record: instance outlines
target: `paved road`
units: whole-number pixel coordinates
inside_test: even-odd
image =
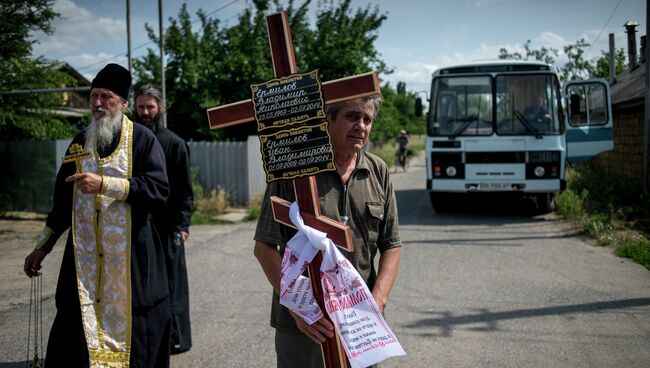
[[[402,265],[386,316],[409,356],[387,361],[382,367],[645,367],[650,363],[650,272],[637,264],[614,256],[609,249],[588,245],[566,224],[550,216],[535,216],[532,204],[525,201],[476,199],[467,200],[453,213],[437,214],[432,211],[424,187],[424,170],[421,160],[412,163],[408,173],[398,173],[393,176],[398,198],[403,248]],[[271,290],[252,254],[253,223],[235,225],[194,226],[187,250],[191,287],[194,348],[189,352],[172,358],[172,367],[274,367],[273,332],[268,323]],[[21,227],[19,231],[0,233],[0,352],[0,368],[23,367],[18,362],[25,358],[29,282],[20,274],[22,260],[42,222],[13,222],[1,221],[0,230]],[[46,335],[53,316],[53,290],[62,247],[60,243],[58,249],[46,260],[45,303]]]

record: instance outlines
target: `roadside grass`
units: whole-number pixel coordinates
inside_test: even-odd
[[[0,235],[4,235],[3,234],[14,232],[12,230],[0,229]]]
[[[192,166],[191,170],[192,184],[194,199],[194,207],[190,223],[191,225],[206,224],[228,224],[233,222],[217,218],[217,216],[224,214],[229,205],[229,204],[226,192],[220,188],[206,191],[200,183],[197,177],[198,175],[198,168]]]
[[[233,222],[226,220],[220,219],[214,216],[207,214],[199,212],[194,212],[191,217],[191,225],[214,224],[232,224]]]
[[[567,171],[567,183],[568,189],[557,196],[555,200],[557,213],[576,224],[581,229],[583,234],[594,239],[599,246],[612,246],[618,256],[629,258],[650,269],[650,241],[647,236],[650,232],[650,196],[635,179],[611,174],[606,172],[592,164],[581,164],[570,167]]]
[[[261,211],[261,205],[263,200],[263,196],[262,194],[258,194],[251,199],[249,204],[248,213],[244,219],[244,221],[253,221],[258,219],[260,215]]]
[[[378,156],[391,168],[395,166],[397,149],[397,145],[393,140],[388,142],[373,142],[373,147],[368,151]],[[408,148],[407,157],[408,158],[415,156],[424,149],[425,140],[423,135],[410,136],[410,143]]]
[[[219,216],[227,213],[231,205],[228,199],[227,193],[221,188],[206,191],[200,183],[198,179],[198,168],[192,166],[191,170],[194,199],[194,210],[191,217],[191,225],[208,224],[231,224],[234,222],[219,218]],[[254,221],[259,217],[263,196],[260,194],[251,199],[248,208],[248,212],[243,221]]]

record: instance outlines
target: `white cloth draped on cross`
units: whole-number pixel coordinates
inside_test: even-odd
[[[308,324],[312,324],[324,316],[314,298],[309,278],[302,275],[305,269],[319,251],[324,251],[320,277],[323,290],[325,308],[336,329],[352,368],[360,368],[369,366],[393,356],[405,355],[404,351],[384,319],[369,289],[358,273],[327,236],[327,234],[306,225],[301,217],[298,205],[295,201],[290,207],[290,219],[299,231],[287,244],[281,265],[280,303],[302,317]]]

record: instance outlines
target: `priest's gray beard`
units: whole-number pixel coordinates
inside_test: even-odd
[[[99,150],[105,150],[110,148],[114,136],[120,131],[121,127],[122,117],[124,110],[121,106],[117,106],[116,114],[112,116],[108,110],[100,110],[107,112],[104,116],[98,119],[93,116],[87,130],[86,137],[86,144],[96,142],[96,148]]]

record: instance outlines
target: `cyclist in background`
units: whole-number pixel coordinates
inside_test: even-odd
[[[398,143],[397,160],[396,164],[401,165],[404,171],[406,171],[407,151],[410,140],[408,135],[405,130],[401,130],[399,136],[394,140]]]

